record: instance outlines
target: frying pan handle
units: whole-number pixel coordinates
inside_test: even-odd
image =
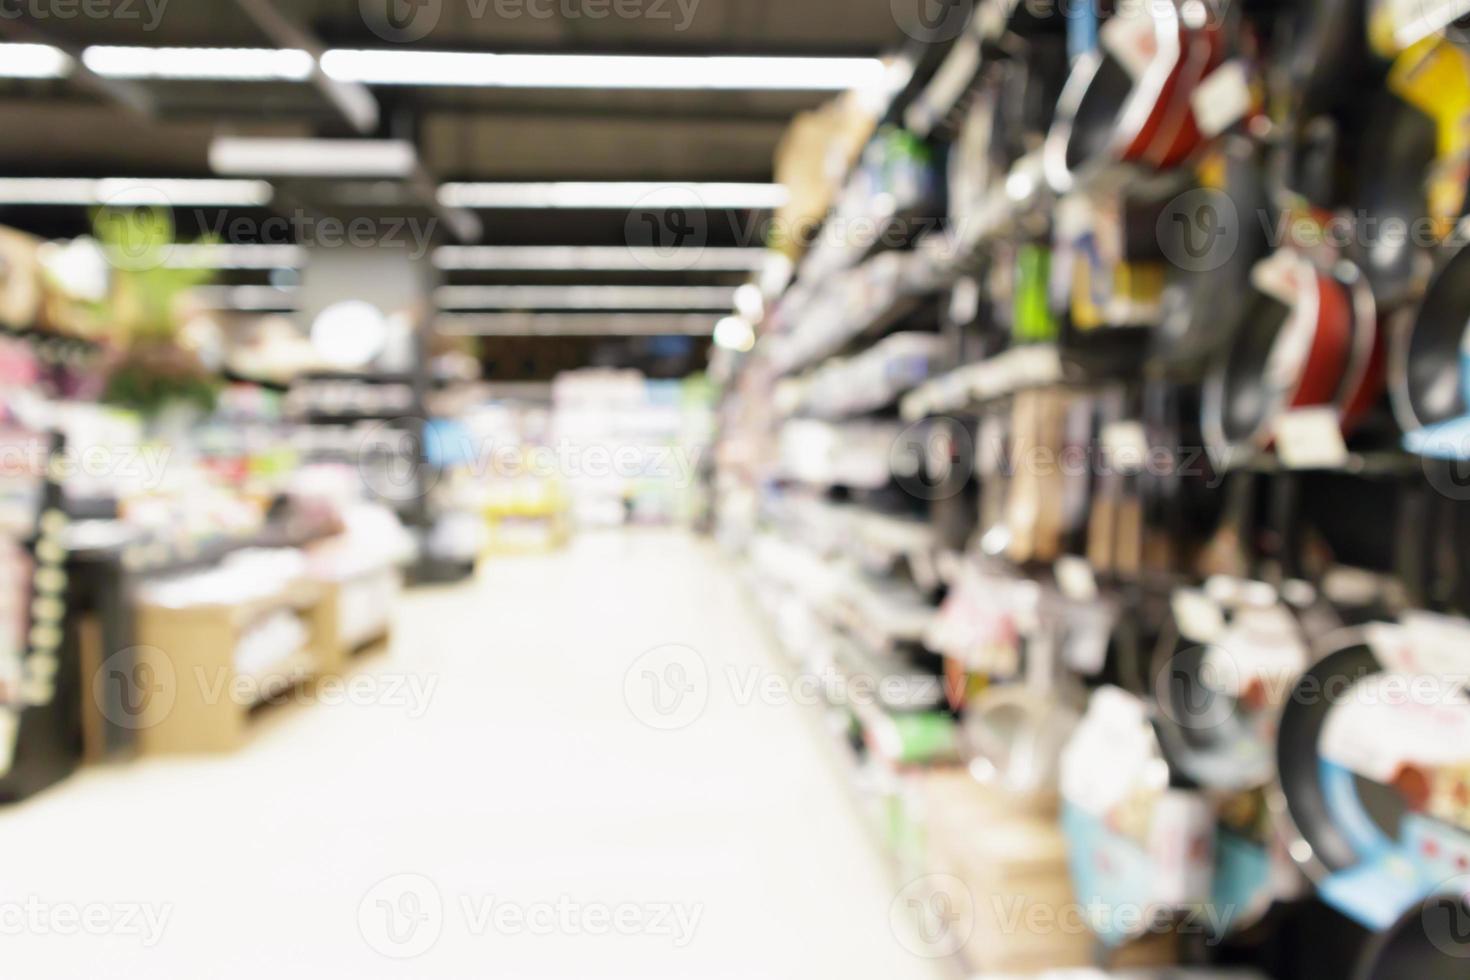
[[[1068,25],[1067,33],[1069,58],[1074,61],[1085,54],[1094,52],[1098,49],[1099,20],[1096,5],[1091,2],[1070,4],[1066,10]]]

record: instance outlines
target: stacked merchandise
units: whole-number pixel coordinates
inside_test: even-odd
[[[386,640],[403,567],[416,548],[398,516],[364,500],[374,477],[358,433],[311,425],[316,411],[383,415],[389,405],[302,403],[301,398],[358,398],[329,379],[325,390],[224,380],[206,365],[220,363],[181,322],[186,309],[180,289],[194,281],[163,266],[109,263],[110,235],[136,225],[98,219],[104,242],[45,243],[0,228],[0,512],[5,560],[0,570],[0,800],[20,799],[65,776],[83,761],[144,751],[200,751],[233,747],[248,733],[253,707],[318,678],[347,670],[352,654]]]
[[[1194,968],[1240,965],[1291,978],[1463,977],[1470,917],[1470,576],[1463,536],[1470,524],[1462,478],[1470,400],[1463,224],[1470,163],[1470,60],[1452,3],[1200,0],[1079,8],[982,0],[933,73],[899,96],[888,117],[911,122],[949,167],[943,228],[891,246],[935,300],[846,329],[812,300],[855,273],[814,252],[800,265],[726,393],[719,476],[723,538],[746,553],[778,630],[799,657],[829,660],[868,631],[843,618],[843,606],[875,607],[871,582],[844,574],[843,528],[854,508],[923,524],[930,538],[880,574],[888,591],[917,590],[930,622],[894,659],[866,663],[902,691],[916,666],[941,682],[952,736],[939,752],[906,752],[881,712],[852,712],[866,785],[877,767],[894,845],[968,931],[945,950],[980,972],[1089,962],[1178,962]],[[849,395],[856,418],[788,419],[779,406],[810,411],[782,380],[808,368],[820,379],[895,329],[942,336],[952,370],[913,389]],[[1054,923],[1080,907],[1083,936],[1063,927],[990,934],[988,897],[1015,888],[1037,897]],[[1014,851],[973,858],[973,841],[1012,823],[1029,828]],[[1006,862],[1025,853],[1045,883]],[[854,264],[886,257],[858,247]]]
[[[682,382],[646,380],[638,371],[590,370],[563,373],[554,383],[552,428],[555,452],[571,503],[572,518],[579,527],[609,527],[627,524],[665,525],[688,520],[697,503],[699,467],[711,440],[713,417],[709,390],[699,378]]]
[[[557,464],[550,436],[551,414],[546,404],[523,400],[500,399],[460,412],[461,435],[474,450],[466,455],[468,464],[446,475],[455,484],[454,495],[482,521],[484,541],[481,550],[486,555],[538,553],[562,547],[569,535],[568,507],[561,468]]]

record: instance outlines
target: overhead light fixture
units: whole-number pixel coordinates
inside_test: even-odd
[[[713,334],[714,341],[718,347],[742,353],[748,352],[755,347],[756,335],[753,327],[749,321],[739,316],[727,316],[716,323]]]
[[[513,54],[385,49],[332,49],[321,54],[321,70],[335,80],[384,85],[540,88],[837,91],[871,86],[883,80],[887,69],[880,59],[856,57],[670,56],[555,54]]]
[[[712,209],[779,208],[789,201],[789,192],[785,185],[762,183],[599,182],[463,183],[449,182],[439,188],[439,202],[446,207],[498,209],[618,209],[642,207],[662,210],[677,207]]]
[[[726,287],[676,286],[444,286],[435,290],[435,300],[441,310],[501,309],[520,310],[728,310],[733,302],[734,289]]]
[[[209,153],[211,169],[220,174],[304,177],[386,178],[407,178],[418,169],[417,153],[412,143],[402,140],[218,137],[210,144]]]
[[[380,356],[388,343],[391,331],[389,319],[380,309],[370,303],[359,300],[347,300],[330,305],[318,314],[310,329],[311,342],[318,354],[333,367],[342,370],[357,370],[363,368]]]
[[[96,45],[88,47],[82,52],[82,63],[97,75],[110,78],[242,81],[304,81],[311,76],[317,64],[309,52],[297,49],[113,46]]]
[[[294,245],[217,243],[219,244],[187,244],[175,245],[170,249],[166,264],[170,268],[195,269],[266,270],[299,268],[305,264],[305,253],[301,247]]]
[[[49,45],[26,43],[2,43],[0,47],[0,77],[41,79],[48,78],[61,78],[69,75],[73,67],[73,60],[60,49]]]
[[[744,272],[761,268],[766,253],[764,249],[719,247],[705,248],[691,247],[664,250],[650,247],[618,246],[444,246],[434,250],[433,261],[439,269],[447,271],[549,271],[572,270],[625,271],[717,271]]]
[[[711,316],[696,314],[659,313],[573,313],[455,313],[439,315],[434,322],[435,332],[447,336],[672,336],[709,337],[711,329]]]
[[[19,205],[54,205],[146,207],[215,206],[264,206],[272,200],[273,190],[269,182],[254,180],[146,178],[0,178],[0,204]]]
[[[198,287],[190,292],[190,297],[206,308],[224,311],[269,312],[294,312],[297,308],[295,291],[274,286],[247,285],[243,286],[220,286]]]

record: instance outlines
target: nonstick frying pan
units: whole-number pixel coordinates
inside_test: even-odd
[[[1324,655],[1304,673],[1287,700],[1279,721],[1276,750],[1277,782],[1272,794],[1272,811],[1295,863],[1315,882],[1358,863],[1361,857],[1350,838],[1333,820],[1318,742],[1336,702],[1361,679],[1382,671],[1381,664],[1368,643],[1366,631],[1348,628],[1324,637],[1318,648]],[[1359,799],[1380,825],[1393,823],[1404,804],[1391,789],[1359,780]]]
[[[1378,92],[1367,117],[1357,169],[1361,181],[1356,196],[1360,212],[1372,220],[1363,223],[1348,253],[1365,271],[1380,309],[1397,306],[1412,297],[1418,253],[1412,232],[1423,225],[1429,212],[1426,178],[1437,157],[1437,126],[1433,119],[1392,92]]]
[[[1259,788],[1272,780],[1274,759],[1266,735],[1270,727],[1258,713],[1270,709],[1267,704],[1251,709],[1231,694],[1210,683],[1209,648],[1183,637],[1171,619],[1154,654],[1154,698],[1161,709],[1156,724],[1162,746],[1170,764],[1192,781],[1209,789],[1235,791]]]
[[[1354,82],[1368,61],[1366,0],[1296,0],[1286,6],[1281,26],[1286,49],[1284,58],[1286,94],[1298,119],[1304,121],[1312,116],[1329,111],[1354,97],[1358,90]]]
[[[1470,320],[1470,254],[1462,244],[1446,259],[1433,279],[1408,331],[1396,336],[1391,373],[1391,391],[1397,420],[1405,432],[1412,432],[1464,415],[1467,409],[1462,351]],[[1470,228],[1469,224],[1461,226],[1460,241]]]
[[[1046,141],[1045,162],[1048,181],[1057,192],[1065,192],[1121,161],[1153,162],[1157,165],[1172,165],[1193,149],[1199,138],[1186,102],[1198,77],[1187,87],[1183,84],[1187,66],[1192,68],[1199,34],[1184,29],[1172,4],[1154,3],[1145,8],[1152,25],[1152,50],[1135,79],[1121,60],[1105,45],[1078,56],[1058,101],[1055,121]]]
[[[1061,754],[1081,716],[1053,695],[1044,696],[1022,685],[1010,685],[990,689],[968,705],[962,732],[972,760],[971,772],[1020,801],[1042,806],[1055,799]]]
[[[1353,975],[1353,980],[1462,980],[1470,971],[1470,895],[1443,894],[1434,896],[1409,911],[1391,928],[1372,937],[1365,948]]]
[[[1030,39],[1042,35],[1065,36],[1068,27],[1065,5],[1059,2],[1038,4],[1029,0],[998,0],[997,5],[1000,9],[1005,30],[1020,37]]]
[[[1205,386],[1203,427],[1216,458],[1228,460],[1243,450],[1263,450],[1271,444],[1276,417],[1290,409],[1334,404],[1342,393],[1344,379],[1351,376],[1361,355],[1355,343],[1355,299],[1362,303],[1361,295],[1296,253],[1281,253],[1267,261],[1281,264],[1272,274],[1259,263],[1253,276],[1257,282],[1243,308],[1232,345],[1219,356]],[[1276,281],[1270,292],[1262,286],[1267,277]]]
[[[1199,188],[1197,195],[1213,194],[1217,201],[1201,200],[1195,214],[1166,211],[1158,232],[1164,240],[1164,255],[1189,256],[1196,244],[1184,239],[1211,217],[1219,233],[1234,245],[1223,264],[1204,271],[1173,266],[1164,294],[1162,324],[1156,334],[1152,354],[1154,360],[1192,375],[1202,374],[1205,364],[1233,340],[1232,329],[1242,322],[1242,306],[1251,295],[1250,272],[1270,251],[1268,228],[1276,226],[1275,211],[1268,190],[1265,166],[1255,145],[1243,138],[1227,139],[1221,150],[1224,183],[1214,192]]]

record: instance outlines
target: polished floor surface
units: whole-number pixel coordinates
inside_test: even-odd
[[[392,650],[364,660],[347,688],[269,710],[245,750],[229,757],[135,762],[91,769],[22,806],[0,811],[0,975],[18,978],[540,978],[928,978],[935,965],[906,951],[889,925],[896,884],[850,802],[843,776],[805,706],[759,692],[774,665],[767,634],[753,618],[731,571],[706,543],[672,531],[585,535],[559,555],[496,561],[472,584],[411,592],[401,605]]]

